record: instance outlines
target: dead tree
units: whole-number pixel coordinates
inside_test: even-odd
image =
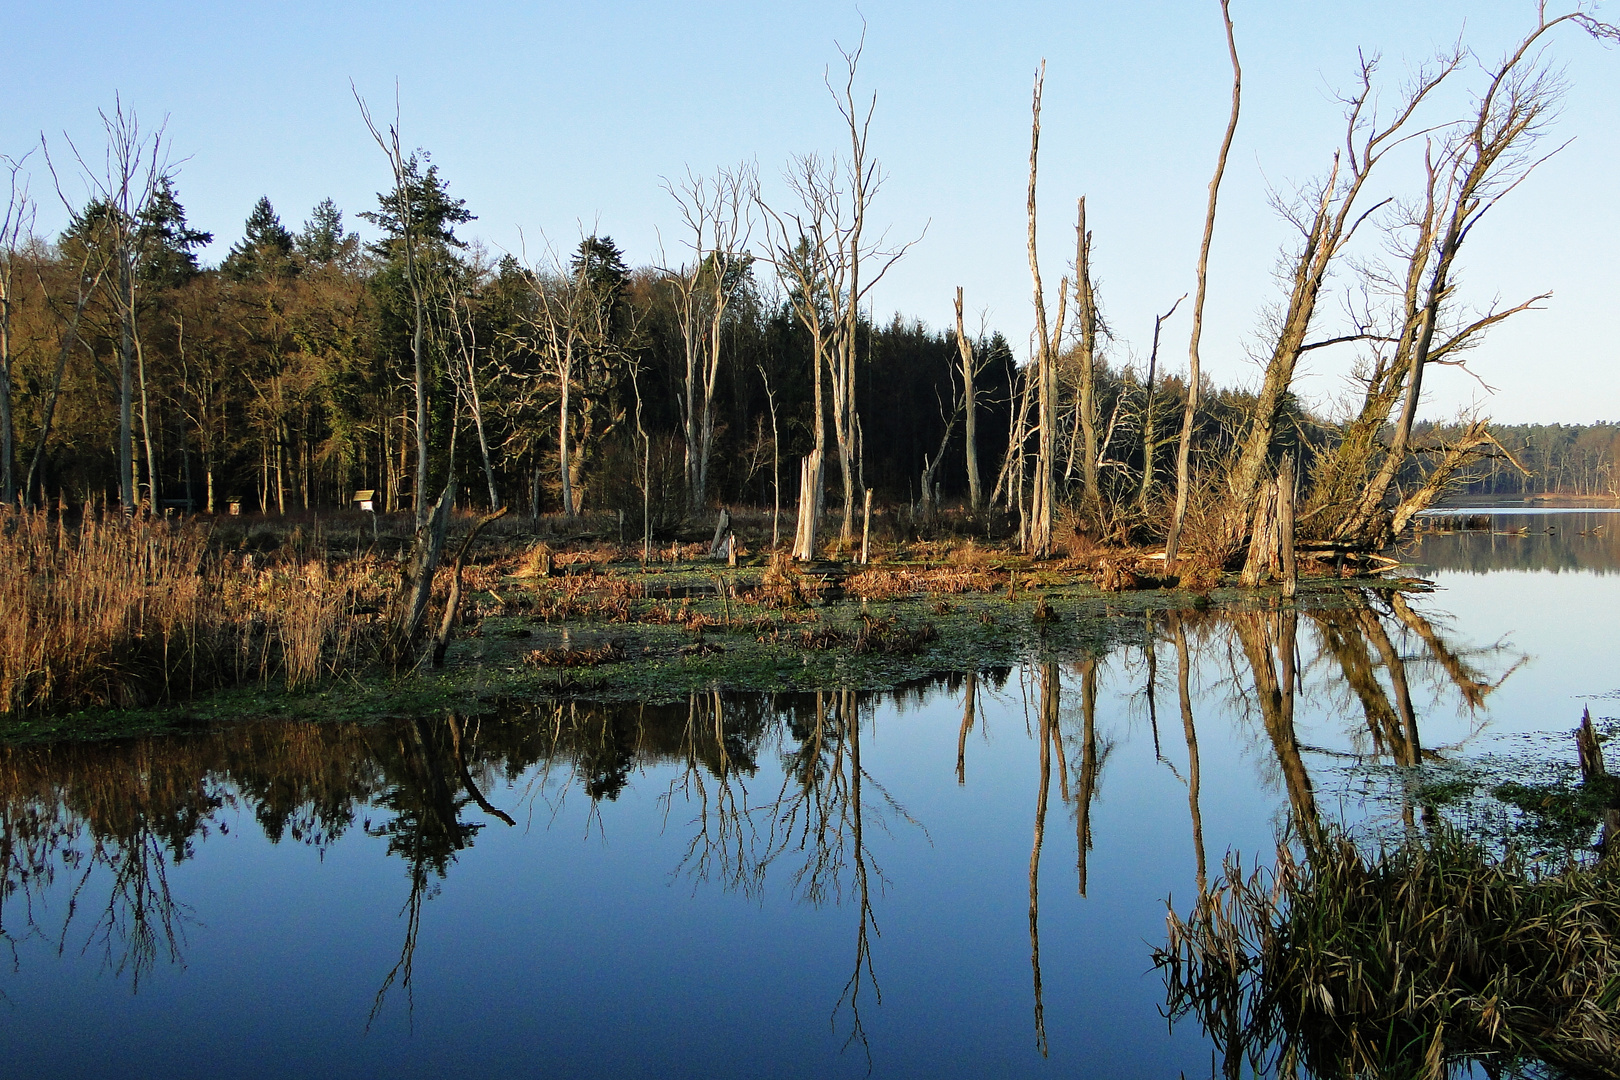
[[[1427,365],[1462,365],[1465,353],[1486,330],[1550,297],[1545,293],[1505,309],[1493,306],[1480,315],[1459,314],[1456,298],[1455,263],[1463,245],[1484,216],[1545,159],[1531,152],[1555,113],[1561,90],[1556,72],[1534,51],[1544,36],[1561,23],[1574,21],[1592,36],[1614,38],[1615,30],[1575,12],[1549,19],[1543,7],[1537,26],[1493,69],[1470,117],[1432,138],[1425,156],[1426,184],[1417,202],[1398,208],[1388,229],[1406,264],[1387,275],[1387,284],[1398,292],[1388,355],[1379,354],[1369,376],[1362,412],[1340,449],[1339,470],[1364,471],[1379,446],[1376,436],[1397,397],[1402,399],[1401,411],[1380,464],[1332,534],[1338,539],[1380,544],[1398,532],[1421,506],[1413,506],[1398,527],[1383,507],[1409,448]]]
[[[1278,205],[1281,212],[1300,231],[1300,244],[1285,261],[1288,298],[1271,332],[1272,342],[1248,428],[1227,479],[1230,513],[1227,529],[1240,531],[1253,509],[1298,364],[1307,351],[1366,337],[1362,332],[1308,342],[1322,287],[1361,225],[1389,200],[1364,209],[1359,198],[1369,178],[1388,154],[1418,133],[1407,131],[1421,105],[1462,63],[1465,55],[1459,48],[1416,72],[1388,122],[1377,117],[1376,58],[1362,58],[1357,89],[1346,101],[1346,128],[1342,145],[1325,176],[1306,188],[1293,203]]]
[[[1100,456],[1097,430],[1096,361],[1100,322],[1090,268],[1091,235],[1086,225],[1086,201],[1084,195],[1077,201],[1076,252],[1074,287],[1078,338],[1076,354],[1077,365],[1076,410],[1082,456],[1083,499],[1094,523],[1100,526],[1102,522],[1102,505],[1099,477]]]
[[[772,477],[773,499],[772,536],[772,550],[776,549],[779,543],[779,531],[781,512],[780,469],[780,444],[776,400],[767,374],[763,365],[757,365],[763,380],[772,426]]]
[[[93,245],[86,245],[75,278],[75,298],[71,313],[63,317],[64,324],[59,336],[56,362],[51,381],[41,404],[39,425],[27,475],[21,489],[25,502],[30,506],[43,483],[46,450],[60,396],[68,358],[75,346],[82,343],[79,327],[86,307],[100,285],[106,269],[105,260],[98,259]],[[54,308],[43,275],[36,274],[44,300]],[[209,511],[214,510],[210,500]]]
[[[429,300],[420,263],[418,247],[418,224],[413,217],[414,202],[411,184],[415,163],[402,152],[397,96],[395,119],[384,134],[373,120],[367,105],[351,84],[351,88],[368,131],[388,159],[394,183],[394,198],[398,215],[406,280],[412,308],[411,352],[413,367],[412,377],[415,411],[416,470],[414,499],[418,532],[427,525],[432,509],[427,501],[429,468],[428,379],[425,333],[427,329]]]
[[[966,338],[963,315],[963,290],[959,286],[956,291],[955,304],[956,335],[961,364],[964,387],[963,398],[965,425],[965,450],[970,512],[976,515],[983,510],[983,496],[978,461],[976,435],[976,401],[975,380],[978,365],[973,344]]]
[[[1233,76],[1230,113],[1210,184],[1196,277],[1196,288],[1189,342],[1189,367],[1184,408],[1177,455],[1175,504],[1167,538],[1166,555],[1167,565],[1176,561],[1186,512],[1190,481],[1190,457],[1200,391],[1201,369],[1199,349],[1205,300],[1207,293],[1208,260],[1216,217],[1219,189],[1239,118],[1241,99],[1241,68],[1235,42],[1228,0],[1220,0],[1223,22]]]
[[[140,356],[137,299],[142,240],[141,217],[169,174],[163,124],[148,137],[133,110],[125,112],[119,99],[112,114],[99,112],[106,138],[105,167],[100,171],[91,169],[71,139],[64,138],[93,195],[91,205],[82,213],[61,196],[72,220],[72,228],[104,243],[98,277],[108,287],[109,297],[119,320],[119,474],[120,502],[126,512],[133,512],[140,503],[138,463],[134,445],[134,397],[137,369],[144,387],[144,359]],[[155,501],[156,480],[148,425],[146,442],[149,488]],[[55,176],[47,144],[43,150]]]
[[[682,338],[685,367],[680,404],[686,448],[685,467],[690,509],[700,509],[706,498],[709,460],[714,436],[714,408],[721,358],[721,342],[726,313],[734,297],[746,284],[752,258],[746,252],[752,233],[751,196],[757,186],[751,165],[744,164],[733,170],[718,169],[713,177],[698,177],[689,172],[678,188],[666,181],[664,186],[675,200],[687,232],[693,263],[664,273],[671,288]]]
[[[504,506],[498,490],[485,423],[485,409],[481,390],[480,351],[472,298],[467,288],[451,287],[448,308],[448,330],[452,350],[447,350],[452,380],[473,421],[486,480],[491,512]]]
[[[32,206],[25,184],[19,188],[20,161],[0,156],[0,167],[9,173],[8,199],[0,219],[0,502],[11,506],[17,499],[12,401],[13,358],[12,339],[13,316],[16,304],[15,273],[21,244],[31,231],[33,219]]]
[[[854,97],[854,84],[864,40],[851,51],[841,51],[845,74],[840,86],[828,85],[849,137],[850,156],[842,162],[811,154],[794,158],[786,178],[800,209],[778,212],[755,197],[766,216],[771,261],[788,292],[796,316],[810,334],[813,356],[818,365],[815,380],[815,421],[817,461],[823,460],[826,447],[820,369],[825,365],[829,382],[828,406],[839,461],[843,492],[842,544],[852,540],[855,493],[859,485],[859,419],[856,398],[856,374],[860,313],[869,293],[916,241],[891,246],[868,235],[866,217],[885,177],[878,163],[869,156],[869,136],[877,95],[860,104]]]
[[[1036,324],[1029,379],[1035,385],[1037,450],[1031,509],[1027,536],[1022,525],[1020,531],[1024,549],[1037,558],[1050,554],[1056,495],[1055,473],[1057,412],[1056,358],[1059,338],[1066,321],[1067,277],[1060,282],[1058,318],[1049,328],[1038,258],[1037,233],[1037,186],[1041,104],[1045,64],[1043,60],[1034,80],[1027,203],[1027,252],[1031,272]]]
[[[1143,471],[1138,496],[1138,510],[1145,513],[1151,492],[1156,458],[1154,399],[1157,359],[1162,327],[1187,297],[1184,293],[1164,315],[1156,315],[1151,349],[1146,373],[1142,436],[1143,456]]]

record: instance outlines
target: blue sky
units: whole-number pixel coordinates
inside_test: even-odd
[[[1191,288],[1206,185],[1225,118],[1229,78],[1216,0],[1134,3],[632,3],[22,4],[12,0],[0,54],[11,92],[0,116],[0,153],[19,156],[45,134],[98,145],[97,113],[119,95],[149,123],[167,115],[182,199],[195,224],[217,234],[210,258],[222,256],[261,193],[294,228],[321,197],[332,196],[352,222],[387,182],[387,164],[362,127],[348,84],[389,113],[397,78],[406,142],[425,147],[479,220],[462,231],[500,250],[574,244],[583,228],[612,235],[638,264],[677,250],[676,214],[660,178],[755,160],[771,197],[783,198],[779,172],[792,153],[840,151],[844,143],[822,73],[868,24],[860,84],[879,95],[871,145],[889,175],[871,217],[899,240],[927,234],[875,292],[874,309],[947,325],[955,287],[1022,351],[1032,320],[1022,221],[1032,72],[1047,59],[1041,183],[1043,270],[1051,290],[1072,256],[1074,198],[1087,195],[1098,281],[1120,362],[1146,353],[1154,315]],[[1571,30],[1555,37],[1549,55],[1565,68],[1569,89],[1553,140],[1574,139],[1489,219],[1466,252],[1465,296],[1479,305],[1554,290],[1552,302],[1495,332],[1471,362],[1494,396],[1462,371],[1432,375],[1427,415],[1445,418],[1473,402],[1502,422],[1620,419],[1616,178],[1620,157],[1620,56]],[[1333,91],[1349,85],[1359,49],[1382,52],[1391,96],[1407,67],[1460,35],[1488,60],[1530,26],[1533,2],[1386,2],[1323,4],[1233,0],[1245,76],[1245,110],[1223,190],[1203,348],[1206,367],[1222,383],[1254,382],[1259,370],[1248,357],[1261,310],[1278,295],[1271,273],[1287,233],[1266,197],[1325,169],[1342,130]],[[1298,388],[1320,402],[1344,394],[1350,354],[1316,353]],[[42,232],[63,221],[37,153],[30,161]],[[1185,366],[1186,306],[1166,328],[1164,361]],[[1411,160],[1389,170],[1379,195],[1413,192]]]

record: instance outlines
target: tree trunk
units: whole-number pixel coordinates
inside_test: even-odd
[[[571,467],[568,434],[572,362],[572,342],[565,345],[563,361],[559,368],[560,396],[560,410],[558,440],[559,452],[559,469],[564,516],[573,518],[575,514],[571,477]]]
[[[1080,333],[1078,356],[1078,383],[1076,404],[1081,432],[1083,457],[1082,468],[1086,504],[1097,528],[1102,527],[1102,503],[1099,485],[1099,459],[1095,373],[1096,345],[1098,317],[1089,264],[1091,236],[1086,226],[1086,199],[1082,197],[1078,200],[1075,293]],[[1055,427],[1055,405],[1053,418]]]
[[[1233,71],[1232,96],[1229,118],[1211,181],[1196,275],[1196,288],[1189,342],[1189,368],[1184,409],[1177,453],[1175,506],[1167,539],[1166,562],[1170,566],[1177,558],[1190,484],[1190,456],[1200,389],[1201,371],[1199,348],[1205,300],[1207,294],[1208,262],[1216,216],[1219,189],[1239,117],[1241,98],[1241,72],[1229,9],[1229,0],[1220,0],[1230,62]]]
[[[963,290],[959,286],[956,291],[955,306],[957,341],[961,361],[964,386],[965,432],[965,452],[970,512],[975,516],[983,511],[983,499],[976,441],[976,396],[974,379],[976,368],[973,345],[966,337],[963,314]]]
[[[138,500],[138,482],[134,449],[133,421],[134,375],[134,284],[126,253],[120,252],[119,279],[120,303],[119,436],[119,453],[121,504],[126,513],[134,513]]]

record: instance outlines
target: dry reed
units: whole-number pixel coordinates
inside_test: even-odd
[[[281,563],[257,571],[249,558],[210,556],[207,531],[194,525],[86,513],[75,528],[61,514],[5,512],[0,523],[0,617],[0,711],[11,713],[102,706],[131,707],[279,674],[292,689],[361,661],[368,653],[367,600],[380,603],[386,583],[361,565],[335,570],[323,559]],[[290,545],[283,558],[297,556],[300,545]]]

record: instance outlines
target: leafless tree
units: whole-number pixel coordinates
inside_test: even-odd
[[[965,451],[970,511],[977,516],[984,507],[977,449],[977,399],[975,381],[981,361],[976,357],[973,343],[966,337],[963,314],[963,290],[958,286],[955,299],[956,340],[960,357],[963,383],[963,405],[965,425]]]
[[[478,443],[492,512],[504,506],[499,494],[485,423],[485,409],[481,384],[488,381],[478,340],[473,291],[468,286],[487,278],[486,266],[476,259],[468,274],[470,281],[452,282],[448,292],[448,332],[450,348],[447,353],[451,378],[472,419]]]
[[[87,239],[103,241],[101,280],[110,286],[111,301],[120,321],[119,374],[119,454],[120,500],[126,512],[133,512],[140,503],[138,466],[134,448],[134,397],[137,374],[142,391],[142,421],[148,421],[144,358],[141,352],[137,314],[138,269],[142,243],[141,217],[170,173],[164,123],[148,136],[133,109],[126,111],[118,98],[113,113],[99,112],[107,141],[102,169],[92,169],[69,137],[63,136],[92,195],[89,218],[64,195],[46,143],[42,145],[59,194],[76,227]],[[157,481],[149,423],[143,423],[146,445],[149,497],[155,505]]]
[[[1044,59],[1036,73],[1032,98],[1032,119],[1027,202],[1027,252],[1032,279],[1036,324],[1030,376],[1035,386],[1037,451],[1029,534],[1024,540],[1026,550],[1040,558],[1050,553],[1056,494],[1055,471],[1057,412],[1056,358],[1060,336],[1066,321],[1068,277],[1060,282],[1058,314],[1055,324],[1049,325],[1038,259],[1036,201],[1041,108],[1045,66]]]
[[[1395,207],[1389,227],[1391,246],[1402,258],[1388,273],[1369,268],[1378,286],[1397,298],[1389,328],[1369,370],[1363,406],[1339,452],[1342,467],[1366,467],[1377,440],[1361,437],[1382,427],[1397,397],[1403,403],[1382,461],[1334,532],[1336,537],[1378,543],[1397,533],[1441,491],[1450,473],[1470,459],[1468,451],[1488,444],[1482,430],[1452,446],[1424,485],[1401,500],[1391,515],[1383,513],[1384,503],[1410,445],[1426,367],[1431,364],[1462,365],[1466,352],[1489,328],[1551,297],[1545,293],[1508,307],[1492,306],[1484,312],[1464,312],[1456,298],[1456,261],[1464,243],[1485,215],[1550,155],[1536,155],[1535,148],[1555,112],[1562,89],[1559,77],[1536,50],[1546,35],[1561,23],[1574,22],[1592,36],[1615,38],[1615,30],[1577,11],[1549,19],[1543,4],[1536,25],[1497,65],[1486,68],[1486,88],[1475,98],[1472,116],[1432,136],[1425,152],[1425,186],[1417,201]]]
[[[1228,0],[1219,0],[1233,75],[1231,105],[1228,122],[1210,184],[1204,227],[1197,268],[1197,280],[1189,344],[1189,368],[1182,425],[1177,454],[1175,503],[1167,539],[1166,555],[1167,565],[1174,562],[1178,553],[1181,532],[1186,513],[1190,475],[1190,454],[1200,390],[1201,370],[1199,349],[1207,284],[1208,259],[1214,230],[1219,189],[1239,118],[1241,99],[1241,67],[1236,47]]]
[[[1092,238],[1086,224],[1086,200],[1083,196],[1078,200],[1076,233],[1075,290],[1075,308],[1078,336],[1076,352],[1077,380],[1075,407],[1082,451],[1082,470],[1085,504],[1097,526],[1102,524],[1102,503],[1099,482],[1100,451],[1097,432],[1096,367],[1100,321],[1096,296],[1091,274],[1090,255]]]
[[[416,471],[414,501],[418,530],[425,528],[433,511],[428,495],[429,455],[428,403],[429,391],[425,335],[427,330],[429,300],[418,248],[417,223],[413,219],[413,203],[410,183],[411,162],[402,150],[397,90],[394,122],[383,132],[375,123],[366,103],[351,83],[351,88],[367,129],[388,160],[394,182],[394,193],[399,220],[406,281],[412,304],[411,350],[413,366],[412,384],[415,408]]]
[[[74,277],[75,297],[70,314],[61,315],[63,326],[59,336],[56,362],[50,383],[44,394],[35,444],[26,479],[22,487],[23,498],[30,505],[44,478],[46,448],[54,420],[69,356],[77,345],[83,344],[79,328],[86,307],[100,286],[107,265],[93,246],[85,245]],[[57,310],[44,276],[36,271],[41,293],[48,305]]]
[[[1162,327],[1186,298],[1185,293],[1164,314],[1156,316],[1144,387],[1144,400],[1142,421],[1143,471],[1138,496],[1138,510],[1146,511],[1154,477],[1156,454],[1154,400],[1157,361]]]
[[[794,158],[786,178],[800,209],[779,212],[756,200],[766,214],[769,258],[787,290],[794,312],[811,336],[814,358],[826,367],[829,379],[831,419],[843,483],[842,543],[851,541],[855,492],[859,485],[858,438],[859,422],[855,391],[859,316],[870,291],[916,241],[890,246],[882,235],[874,241],[867,233],[867,213],[883,182],[884,174],[869,152],[870,124],[875,113],[876,95],[858,103],[853,93],[864,39],[852,50],[839,50],[845,66],[841,85],[827,83],[851,140],[849,157],[842,162],[812,154]],[[825,450],[823,400],[818,367],[815,395],[817,453]]]
[[[744,164],[732,169],[718,169],[712,177],[691,174],[677,186],[666,181],[665,186],[677,203],[693,258],[692,264],[664,272],[674,294],[675,309],[682,336],[685,370],[680,401],[686,448],[686,478],[691,509],[700,509],[706,498],[709,460],[714,438],[714,406],[721,361],[722,332],[728,308],[740,289],[745,288],[752,258],[747,252],[752,232],[752,197],[757,188],[753,166]]]
[[[33,208],[20,161],[0,155],[0,169],[7,173],[8,195],[0,221],[0,502],[10,505],[16,501],[14,432],[12,410],[13,349],[12,344],[13,311],[17,301],[15,286],[16,268],[21,247],[32,232]]]
[[[1308,341],[1321,291],[1329,274],[1357,232],[1388,200],[1363,209],[1360,198],[1370,176],[1393,150],[1423,133],[1412,124],[1421,106],[1466,59],[1460,46],[1416,71],[1402,93],[1389,120],[1379,118],[1374,80],[1378,58],[1362,56],[1356,90],[1345,99],[1346,123],[1343,148],[1335,152],[1328,174],[1304,188],[1291,203],[1277,199],[1279,209],[1301,234],[1298,246],[1287,256],[1284,278],[1289,294],[1271,329],[1272,343],[1249,424],[1228,477],[1229,533],[1241,535],[1260,488],[1295,370],[1305,352],[1365,337],[1361,332],[1314,341]]]
[[[541,379],[527,378],[519,394],[520,411],[527,411],[554,391],[558,413],[558,466],[564,514],[574,517],[582,508],[585,467],[592,452],[623,420],[623,411],[609,400],[612,386],[631,361],[626,342],[634,338],[635,328],[620,333],[614,326],[614,300],[592,281],[583,258],[570,268],[548,248],[548,265],[523,271],[534,299],[534,314],[530,318],[531,346],[546,366]]]

